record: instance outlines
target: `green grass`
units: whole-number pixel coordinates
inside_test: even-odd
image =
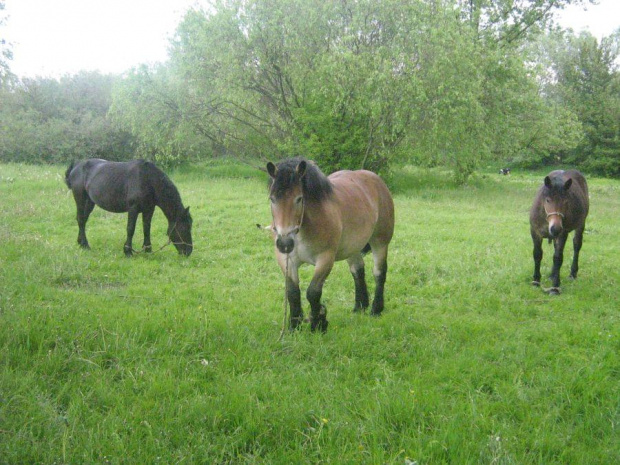
[[[365,463],[608,464],[620,462],[620,302],[619,240],[620,182],[591,178],[591,208],[577,281],[566,279],[573,247],[567,248],[560,296],[548,296],[529,285],[533,269],[527,212],[541,178],[539,174],[478,175],[468,187],[456,187],[440,172],[406,168],[392,177],[398,225],[390,251],[385,313],[380,319],[353,313],[353,283],[345,263],[337,264],[323,289],[330,325],[327,335],[313,334],[306,328],[277,342],[282,318],[283,279],[273,257],[271,240],[254,225],[270,221],[265,174],[224,162],[170,173],[194,217],[194,254],[186,260],[169,247],[156,254],[123,258],[126,217],[95,209],[87,227],[92,251],[78,249],[74,202],[63,183],[64,168],[0,165],[0,463]],[[153,249],[165,244],[166,220],[158,209],[153,220]],[[543,272],[549,273],[552,249],[544,245]],[[313,268],[302,268],[302,290],[308,284]],[[141,245],[140,223],[134,244]]]

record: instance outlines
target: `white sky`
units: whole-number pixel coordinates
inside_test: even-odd
[[[5,0],[7,21],[0,31],[3,38],[12,43],[14,58],[10,63],[11,71],[21,77],[47,76],[56,77],[66,74],[74,74],[81,70],[98,70],[105,73],[120,73],[142,63],[150,63],[167,60],[168,43],[185,11],[190,7],[202,2],[199,0]],[[569,8],[559,14],[558,18],[562,27],[571,27],[577,32],[585,29],[598,37],[609,35],[620,26],[620,0],[599,0],[599,5],[595,6]]]
[[[589,5],[585,7],[571,6],[560,12],[557,15],[560,25],[566,28],[572,28],[575,32],[588,31],[600,40],[602,37],[611,35],[616,30],[620,27],[620,0],[597,0],[598,5]]]
[[[5,0],[6,23],[0,31],[3,37],[12,44],[13,58],[10,62],[11,71],[21,77],[47,76],[58,77],[65,74],[74,74],[81,70],[98,70],[105,73],[120,73],[138,64],[164,61],[167,57],[168,43],[184,13],[192,6],[199,3],[195,0]]]

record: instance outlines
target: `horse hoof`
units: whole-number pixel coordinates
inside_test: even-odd
[[[317,329],[323,333],[326,333],[328,326],[328,322],[325,317],[326,316],[322,316],[317,319],[315,319],[311,320],[311,332],[315,332]]]
[[[536,287],[540,287],[541,284],[540,281],[539,281],[533,280],[535,281],[532,281],[531,285]]]
[[[560,295],[561,293],[561,291],[559,287],[552,287],[548,289],[545,289],[545,292],[549,295]]]
[[[303,315],[299,317],[293,317],[290,319],[289,330],[292,332],[296,330],[301,330],[301,324],[304,322]]]

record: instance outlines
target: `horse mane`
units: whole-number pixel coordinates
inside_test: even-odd
[[[333,186],[327,177],[318,167],[313,161],[306,160],[301,157],[294,157],[283,161],[277,164],[277,170],[275,179],[270,177],[269,186],[271,194],[278,198],[282,197],[286,192],[301,181],[302,191],[304,198],[308,202],[318,203],[330,197],[333,191]],[[305,172],[300,181],[297,171],[298,164],[303,161],[307,162]]]
[[[177,188],[169,177],[159,168],[154,163],[147,161],[143,161],[144,169],[148,172],[150,172],[153,177],[151,180],[151,185],[155,184],[158,187],[154,189],[154,194],[159,204],[173,207],[175,211],[183,208],[180,194]]]

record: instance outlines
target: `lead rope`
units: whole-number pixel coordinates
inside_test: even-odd
[[[286,330],[286,325],[288,309],[288,280],[289,254],[286,254],[286,265],[284,293],[283,306],[283,319],[281,331],[277,341],[279,343],[282,339]]]
[[[190,244],[183,241],[179,242],[173,242],[168,235],[168,242],[155,251],[154,252],[150,252],[151,254],[152,255],[162,251],[165,248],[171,244],[178,245],[192,245],[194,244]],[[132,248],[132,252],[135,254],[140,254],[145,253],[145,249],[143,248],[140,250],[136,250]],[[171,231],[171,234],[176,228],[177,223],[175,222]]]

